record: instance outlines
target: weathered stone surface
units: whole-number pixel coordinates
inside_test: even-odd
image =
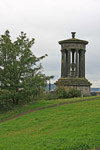
[[[83,78],[61,78],[55,83],[58,89],[60,87],[65,87],[67,91],[68,90],[71,88],[76,88],[76,89],[81,91],[82,96],[89,96],[90,94],[90,86],[91,84],[87,79]]]
[[[80,49],[85,49],[87,47],[83,44],[73,43],[68,44],[70,43],[65,43],[61,45],[61,49],[75,49],[73,48]]]
[[[85,78],[61,78],[55,83],[57,86],[64,85],[64,86],[69,85],[69,86],[72,85],[70,86],[75,85],[81,85],[79,86],[86,85],[91,85],[91,83]]]

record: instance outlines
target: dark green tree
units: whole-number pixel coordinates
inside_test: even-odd
[[[26,98],[33,97],[39,93],[42,87],[44,87],[46,84],[46,80],[47,80],[51,77],[46,77],[45,74],[42,73],[42,66],[40,62],[40,60],[46,57],[47,55],[42,56],[38,58],[32,53],[31,48],[34,43],[34,39],[30,40],[27,38],[26,33],[22,32],[21,33],[21,34],[13,43],[12,40],[11,40],[9,31],[7,30],[4,35],[1,35],[0,38],[0,81],[1,91],[8,90],[10,94],[11,95],[7,94],[7,98],[10,98],[14,104],[18,104],[19,102],[19,100],[25,100]]]

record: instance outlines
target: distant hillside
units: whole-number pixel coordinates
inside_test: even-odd
[[[56,85],[54,84],[50,84],[50,87],[51,91],[54,91],[56,87]],[[47,84],[46,90],[49,90],[49,84]]]
[[[90,91],[93,92],[100,92],[100,88],[91,88]],[[55,84],[51,84],[51,91],[54,91],[56,87],[56,85]],[[49,90],[49,84],[47,84],[46,90]]]

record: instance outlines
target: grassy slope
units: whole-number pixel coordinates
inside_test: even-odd
[[[59,103],[67,102],[79,100],[79,101],[84,99],[99,98],[100,96],[96,96],[92,97],[86,97],[80,98],[66,99],[52,100],[50,100],[46,101],[48,100],[42,101],[38,101],[32,104],[24,104],[26,105],[16,107],[12,110],[5,112],[0,112],[0,122],[6,119],[19,114],[29,110],[31,110],[35,108],[38,108],[51,105]]]
[[[79,103],[75,103],[67,105],[58,106],[53,108],[50,108],[27,114],[19,118],[14,119],[0,124],[0,150],[83,150],[92,149],[96,147],[100,147],[100,98],[99,100],[83,102]]]

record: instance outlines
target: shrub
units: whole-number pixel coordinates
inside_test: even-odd
[[[70,88],[67,92],[66,89],[67,88],[61,87],[60,87],[54,91],[48,92],[46,92],[42,93],[41,98],[41,99],[45,100],[43,99],[48,100],[59,99],[70,98],[77,97],[81,97],[81,91],[74,88]]]
[[[53,91],[46,91],[42,93],[40,99],[43,100],[51,100],[56,99],[55,94],[55,92]]]
[[[55,92],[55,97],[58,98],[67,98],[68,96],[68,95],[65,88],[63,87],[58,88]]]
[[[10,92],[7,90],[0,90],[0,110],[9,109],[11,108],[12,104],[11,96],[11,92]]]
[[[81,91],[74,88],[70,88],[68,92],[68,97],[70,98],[77,97],[81,97]]]

